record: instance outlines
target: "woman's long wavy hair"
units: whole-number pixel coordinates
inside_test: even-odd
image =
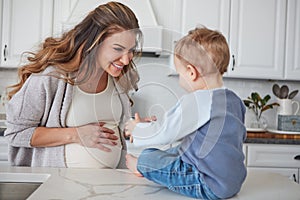
[[[85,76],[81,81],[81,83],[88,79],[95,71],[96,60],[95,53],[99,44],[109,36],[115,33],[128,30],[133,31],[136,35],[136,42],[140,49],[142,45],[142,32],[140,31],[138,21],[135,15],[129,7],[117,2],[110,2],[99,6],[89,13],[82,22],[69,31],[65,33],[59,38],[50,37],[46,38],[40,49],[36,53],[28,52],[28,58],[29,63],[19,68],[18,72],[19,80],[17,84],[10,86],[11,90],[9,91],[8,96],[10,98],[17,92],[19,91],[27,79],[34,73],[39,73],[43,71],[49,66],[54,66],[56,71],[53,75],[64,80],[72,85],[76,84],[76,74],[81,70],[81,66],[85,66]],[[133,89],[137,90],[137,84],[139,77],[134,63],[132,60],[122,71],[122,81],[119,81],[119,84],[127,94],[129,90]],[[134,52],[134,56],[138,56],[139,52]]]

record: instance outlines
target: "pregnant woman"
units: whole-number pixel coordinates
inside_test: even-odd
[[[7,105],[7,128],[5,135],[9,142],[9,158],[11,165],[16,166],[108,168],[125,168],[124,156],[126,152],[126,145],[124,141],[123,130],[124,124],[130,117],[131,100],[128,95],[129,90],[137,90],[137,84],[139,77],[132,59],[138,55],[135,49],[139,48],[142,35],[135,14],[126,6],[120,3],[110,2],[99,6],[92,11],[77,25],[72,29],[66,32],[59,38],[48,37],[42,44],[40,50],[28,53],[28,63],[19,68],[19,82],[10,88],[9,96],[10,100]]]

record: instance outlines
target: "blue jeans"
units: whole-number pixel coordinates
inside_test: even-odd
[[[173,191],[189,197],[203,199],[219,199],[209,188],[205,183],[201,177],[199,172],[197,168],[192,165],[183,162],[180,157],[177,151],[177,147],[164,151],[157,149],[153,148],[145,149],[141,154],[138,159],[137,169],[144,177],[154,182],[164,186]]]

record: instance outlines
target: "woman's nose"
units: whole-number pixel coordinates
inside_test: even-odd
[[[131,52],[130,52],[123,54],[121,58],[120,57],[120,61],[125,65],[128,65],[132,58],[133,57]]]

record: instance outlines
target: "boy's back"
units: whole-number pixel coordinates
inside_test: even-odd
[[[203,176],[202,178],[216,195],[223,198],[230,197],[238,192],[246,176],[246,169],[243,162],[244,161],[244,157],[242,149],[243,142],[246,136],[246,130],[244,124],[244,118],[245,108],[240,98],[236,96],[233,92],[227,89],[218,89],[210,91],[212,95],[212,101],[210,117],[209,121],[192,134],[188,135],[183,141],[180,147],[181,156],[183,161],[196,166]]]

